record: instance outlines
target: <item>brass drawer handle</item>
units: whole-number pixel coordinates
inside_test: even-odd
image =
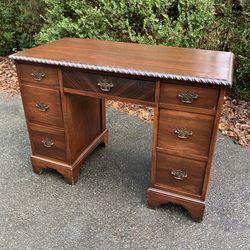
[[[49,105],[41,102],[37,102],[36,105],[37,109],[42,112],[46,112],[49,108]]]
[[[172,175],[174,179],[179,180],[183,180],[188,177],[188,176],[187,172],[180,170],[173,170],[171,171],[171,175]]]
[[[35,71],[34,70],[31,74],[36,81],[40,81],[47,75],[43,72]]]
[[[180,98],[181,102],[184,103],[190,104],[199,97],[198,94],[189,92],[185,92],[178,94],[178,98]]]
[[[190,130],[186,128],[176,128],[174,132],[176,133],[178,138],[183,139],[188,139],[191,135],[192,137],[193,133],[192,130]]]
[[[44,147],[50,148],[54,145],[54,141],[48,138],[43,138],[41,142],[43,143]]]
[[[113,83],[108,81],[107,79],[102,79],[104,80],[100,80],[97,84],[100,88],[101,90],[105,92],[109,92],[114,85]]]

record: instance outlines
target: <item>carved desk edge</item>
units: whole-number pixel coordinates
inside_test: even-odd
[[[129,69],[131,68],[125,68],[109,66],[89,64],[85,64],[71,61],[51,60],[52,59],[41,58],[22,56],[18,55],[18,52],[9,56],[9,58],[15,60],[19,61],[39,63],[43,64],[61,66],[91,70],[104,72],[108,72],[124,74],[140,76],[147,77],[151,77],[163,79],[180,80],[188,81],[207,84],[212,84],[226,86],[232,86],[233,64],[233,59],[234,55],[231,53],[229,73],[228,80],[224,79],[219,79],[203,77],[199,77],[186,75],[182,75],[167,73],[163,73],[148,71]]]

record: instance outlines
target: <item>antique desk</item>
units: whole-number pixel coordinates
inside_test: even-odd
[[[53,168],[63,175],[66,182],[70,184],[75,184],[79,175],[80,166],[83,161],[99,144],[106,145],[108,141],[108,131],[105,124],[105,98],[153,106],[155,115],[152,151],[152,168],[150,185],[147,192],[148,207],[153,208],[165,203],[171,202],[181,205],[188,210],[195,221],[201,221],[203,216],[210,175],[217,130],[220,115],[226,86],[232,83],[233,53],[150,45],[142,45],[118,42],[64,38],[54,42],[11,55],[10,58],[15,59],[32,151],[31,159],[34,172],[40,174],[44,168]]]

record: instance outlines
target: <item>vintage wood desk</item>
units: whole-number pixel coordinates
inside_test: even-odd
[[[108,131],[105,124],[105,98],[148,105],[153,106],[155,115],[152,154],[152,169],[150,185],[147,192],[148,207],[153,208],[165,203],[172,202],[181,205],[188,210],[195,221],[201,221],[204,211],[218,124],[226,86],[232,83],[232,74],[233,54],[228,52],[221,52],[150,45],[143,45],[105,41],[64,38],[54,42],[11,55],[10,58],[15,60],[21,91],[22,98],[32,150],[31,158],[34,172],[39,174],[44,168],[53,168],[63,175],[66,182],[70,184],[76,184],[81,164],[92,151],[100,144],[106,145],[108,141]]]

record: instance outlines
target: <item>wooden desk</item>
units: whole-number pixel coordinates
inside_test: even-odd
[[[66,183],[75,184],[78,177],[81,164],[92,151],[100,144],[105,146],[108,142],[108,132],[105,122],[105,99],[109,98],[127,102],[131,102],[153,106],[155,115],[154,124],[154,137],[152,151],[152,168],[151,179],[147,198],[149,207],[153,208],[165,203],[172,202],[181,205],[188,210],[195,221],[201,221],[204,211],[218,124],[226,86],[232,83],[233,53],[158,46],[91,40],[65,38],[55,42],[20,52],[10,56],[16,63],[22,98],[32,150],[31,158],[34,172],[40,174],[44,168],[51,168],[56,170],[64,176]]]

